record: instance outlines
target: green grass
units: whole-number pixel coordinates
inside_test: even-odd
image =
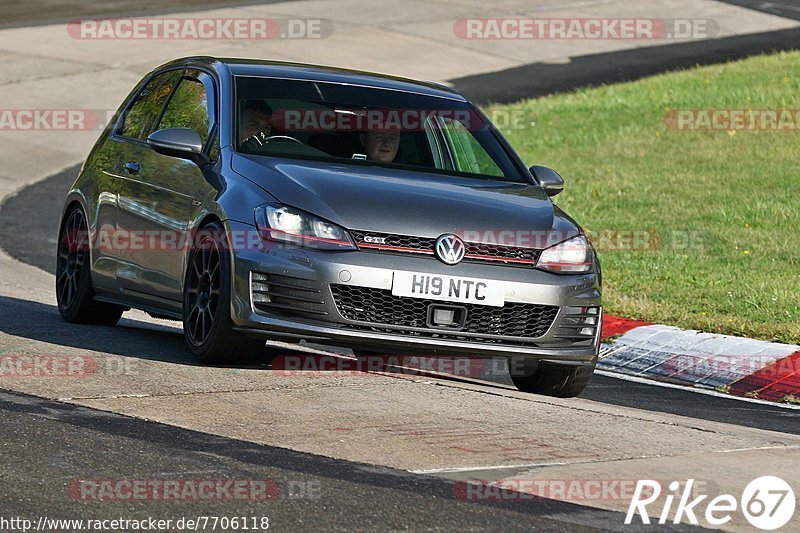
[[[800,344],[800,131],[678,131],[667,127],[664,117],[671,109],[800,109],[800,53],[779,53],[726,64],[666,74],[633,82],[544,97],[504,106],[488,106],[489,113],[508,113],[532,127],[503,131],[526,162],[554,167],[566,178],[566,188],[556,201],[594,236],[607,231],[656,231],[661,239],[656,250],[599,250],[604,272],[604,299],[606,312],[689,328]]]

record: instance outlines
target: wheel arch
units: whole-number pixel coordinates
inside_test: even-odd
[[[64,201],[59,220],[57,231],[57,245],[61,238],[61,231],[67,215],[76,207],[79,207],[83,212],[87,220],[87,227],[91,235],[93,224],[93,220],[89,212],[85,196],[78,190],[74,189],[69,192]],[[94,258],[94,253],[93,240],[89,238],[89,265],[93,264]]]
[[[59,221],[59,230],[64,221],[65,216],[77,205],[82,209],[87,217],[87,222],[90,221],[88,208],[85,196],[79,189],[72,189],[67,195],[64,201]]]
[[[189,252],[185,254],[184,265],[184,274],[182,283],[185,287],[186,282],[186,278],[193,251],[195,238],[198,232],[212,223],[216,223],[222,226],[227,244],[226,245],[231,267],[234,261],[233,252],[228,233],[228,227],[225,223],[226,219],[218,213],[213,211],[207,211],[198,215],[197,222],[193,224],[191,229],[189,230],[191,238],[190,240],[192,248]],[[233,278],[230,283],[233,283]]]

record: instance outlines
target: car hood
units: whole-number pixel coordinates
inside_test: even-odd
[[[476,241],[494,242],[492,236],[501,231],[550,231],[554,226],[554,217],[557,226],[570,225],[569,219],[563,218],[542,189],[534,185],[459,177],[373,166],[343,165],[326,162],[302,161],[236,154],[232,163],[235,171],[263,188],[280,202],[323,217],[348,229],[429,237],[436,237],[444,233],[464,234],[472,230]]]

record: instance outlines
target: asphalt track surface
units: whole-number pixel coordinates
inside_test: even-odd
[[[220,8],[229,6],[260,5],[282,2],[286,0],[171,0],[168,5],[162,0],[104,0],[100,1],[84,0],[27,0],[23,2],[16,0],[0,0],[0,28],[21,27],[66,22],[82,17],[95,17],[100,18],[130,16],[148,16],[187,11],[193,11]]]
[[[796,20],[800,20],[800,0],[778,0],[774,2],[770,2],[761,0],[719,0],[729,4],[747,8],[779,16]]]
[[[670,71],[737,60],[754,55],[800,48],[800,29],[787,30],[743,35],[725,38],[640,48],[575,57],[565,64],[533,63],[501,71],[464,77],[450,80],[455,88],[479,104],[513,102],[527,98],[568,91],[583,87],[625,82]],[[720,0],[726,3],[790,19],[800,20],[800,0],[783,0],[776,2],[767,2],[759,0]]]
[[[778,31],[738,36],[711,40],[639,48],[577,57],[564,64],[534,63],[497,72],[476,75],[450,80],[455,88],[479,104],[516,102],[523,99],[586,87],[625,82],[676,70],[691,68],[697,65],[711,65],[745,58],[754,55],[779,51],[800,49],[800,29]]]
[[[694,392],[628,381],[596,375],[582,397],[611,404],[795,434],[800,434],[800,411],[732,399],[709,396],[700,396]],[[77,165],[26,188],[0,205],[0,246],[13,256],[24,262],[38,267],[51,273],[55,271],[54,256],[60,212],[64,197],[79,171]],[[26,336],[49,342],[63,343],[58,334],[59,320],[56,309],[36,303],[0,298],[0,305],[18,309],[10,314],[6,325],[0,325],[0,330],[16,335]],[[30,311],[35,310],[53,320],[53,326],[28,329]],[[150,330],[127,330],[126,335],[139,336],[145,350],[151,351],[161,344],[158,340],[149,341]],[[177,334],[174,346],[176,356],[185,351]],[[87,340],[81,348],[100,349]]]
[[[438,526],[452,530],[555,531],[590,531],[599,528],[617,529],[624,519],[620,514],[546,499],[493,502],[477,502],[460,499],[453,482],[431,477],[235,440],[14,393],[0,392],[0,414],[4,425],[0,471],[2,479],[3,516],[60,518],[107,519],[112,517],[174,519],[208,516],[269,517],[271,529],[331,531],[423,530]],[[273,498],[259,501],[244,500],[181,502],[159,500],[129,501],[75,501],[76,493],[68,489],[79,479],[104,480],[132,479],[147,480],[181,479],[268,480]],[[96,472],[96,477],[86,476],[86,472]]]

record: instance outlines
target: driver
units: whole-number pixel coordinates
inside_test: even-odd
[[[374,161],[389,163],[393,162],[398,152],[400,141],[400,132],[395,130],[371,130],[364,133],[360,134],[359,139],[365,150],[368,159]]]
[[[269,136],[271,132],[271,125],[272,109],[264,100],[248,100],[241,103],[239,134],[239,141],[240,145],[252,137],[262,140]]]

